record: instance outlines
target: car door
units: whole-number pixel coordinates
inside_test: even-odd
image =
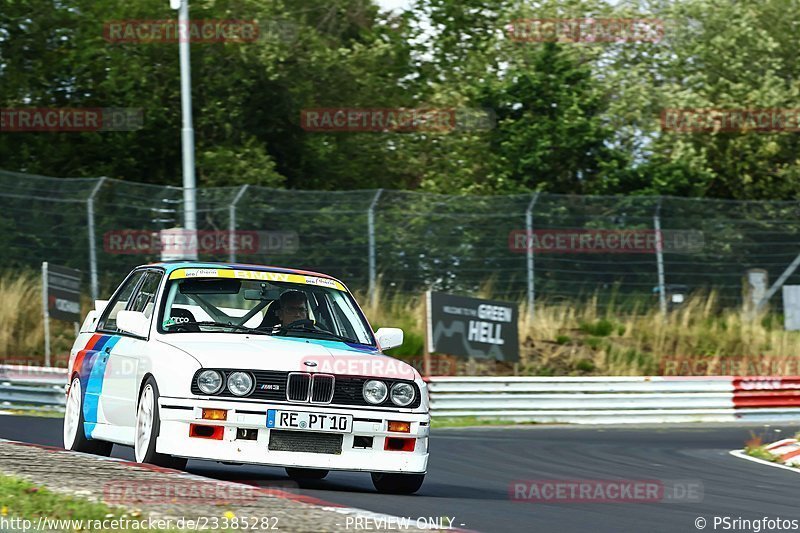
[[[144,277],[146,271],[134,271],[123,282],[109,301],[102,313],[93,336],[89,343],[91,349],[86,349],[78,369],[84,396],[83,401],[83,411],[87,436],[98,437],[105,437],[109,427],[109,407],[106,401],[107,395],[103,393],[109,385],[109,362],[112,353],[122,339],[116,327],[116,317],[119,311],[127,309],[132,296]]]
[[[138,372],[140,357],[147,353],[148,338],[141,338],[119,330],[115,321],[107,320],[102,326],[104,331],[113,331],[119,338],[108,353],[105,381],[101,397],[101,402],[107,423],[118,429],[126,442],[128,436],[133,434],[136,416],[136,404],[138,393]],[[163,272],[158,270],[146,270],[124,308],[128,310],[142,312],[152,320],[154,314],[158,290],[163,278]],[[116,312],[123,308],[118,304]]]

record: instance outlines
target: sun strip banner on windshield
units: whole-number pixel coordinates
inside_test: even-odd
[[[202,278],[231,278],[258,281],[268,281],[292,283],[321,286],[336,289],[342,291],[346,291],[345,287],[339,282],[332,279],[306,275],[263,271],[207,268],[181,268],[174,271],[170,274],[169,279]]]

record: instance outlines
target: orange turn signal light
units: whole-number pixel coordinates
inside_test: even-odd
[[[220,420],[224,421],[227,420],[227,410],[219,409],[207,409],[203,408],[202,411],[202,419],[207,420]]]
[[[410,433],[411,424],[408,422],[392,421],[388,421],[388,432],[397,432]]]

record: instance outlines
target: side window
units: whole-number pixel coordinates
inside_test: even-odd
[[[98,325],[97,331],[117,332],[116,321],[117,314],[121,311],[126,309],[128,302],[139,282],[145,274],[145,271],[139,271],[130,277],[125,283],[117,295],[108,303],[103,317]]]
[[[145,274],[145,277],[138,291],[133,300],[131,311],[143,312],[148,318],[152,317],[155,304],[156,293],[162,278],[161,272],[150,271]]]

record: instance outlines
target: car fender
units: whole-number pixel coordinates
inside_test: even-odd
[[[191,390],[191,383],[195,374],[201,367],[199,361],[188,353],[180,349],[155,339],[151,338],[148,343],[146,352],[141,354],[137,370],[137,378],[139,385],[139,393],[147,377],[152,375],[158,384],[160,396],[186,398],[193,397]]]

